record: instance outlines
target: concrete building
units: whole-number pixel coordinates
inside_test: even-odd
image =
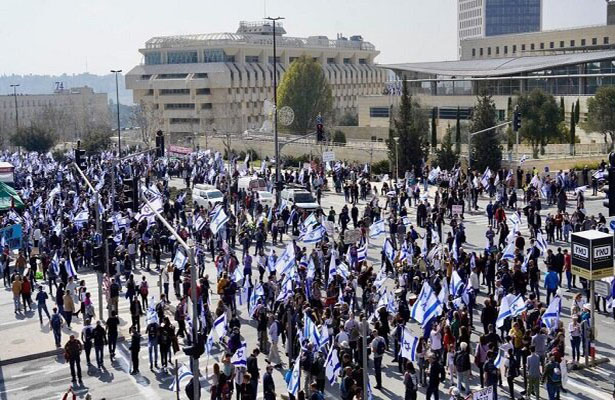
[[[12,94],[0,95],[0,126],[10,131],[14,130],[16,122],[15,117],[16,112],[15,99],[17,99],[17,110],[20,128],[45,119],[51,126],[56,125],[60,126],[66,139],[77,139],[86,126],[109,124],[109,111],[106,93],[95,93],[91,87],[81,87],[66,89],[59,87],[51,94],[32,94],[25,95],[17,93],[16,97]]]
[[[201,132],[215,130],[238,133],[248,129],[260,129],[267,118],[264,101],[273,99],[273,34],[271,25],[267,22],[250,23],[241,22],[237,33],[219,33],[151,38],[140,51],[144,59],[143,64],[135,67],[126,76],[126,87],[132,89],[135,102],[148,105],[160,115],[163,131],[171,134],[171,142]],[[293,60],[301,56],[307,56],[319,61],[328,80],[332,86],[335,113],[338,117],[347,112],[357,113],[357,97],[382,93],[387,76],[387,71],[376,67],[373,60],[379,53],[371,43],[364,41],[361,36],[353,36],[348,39],[340,35],[333,41],[324,36],[312,36],[307,38],[287,37],[283,26],[276,24],[277,66],[278,83]]]
[[[497,36],[501,35],[540,31],[542,27],[542,0],[458,0],[458,46],[465,39]]]

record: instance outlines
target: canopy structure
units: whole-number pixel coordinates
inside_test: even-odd
[[[0,181],[0,211],[4,211],[10,209],[11,207],[20,208],[18,209],[24,208],[24,204],[18,193],[14,189],[8,185]]]

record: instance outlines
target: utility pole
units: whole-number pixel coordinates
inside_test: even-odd
[[[117,120],[118,142],[118,158],[121,157],[121,142],[120,119],[120,110],[119,97],[119,93],[118,74],[122,72],[121,68],[120,70],[110,70],[112,71],[110,72],[115,74],[116,93],[116,100]]]
[[[276,165],[276,197],[279,202],[281,188],[280,179],[280,164],[279,145],[277,120],[278,118],[277,111],[277,59],[276,36],[276,22],[285,19],[284,17],[265,17],[266,20],[272,21],[273,29],[273,89],[274,111],[274,141]]]
[[[364,316],[361,321],[362,343],[362,358],[363,380],[363,398],[368,398],[368,388],[369,384],[368,365],[367,341],[367,337],[369,328],[367,321]]]

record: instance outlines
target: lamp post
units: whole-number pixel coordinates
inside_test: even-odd
[[[396,180],[399,180],[399,137],[394,137],[396,153]]]
[[[279,196],[281,188],[280,183],[280,168],[279,145],[278,136],[277,117],[277,59],[276,36],[276,22],[285,19],[284,17],[265,17],[266,20],[272,21],[273,29],[273,91],[274,113],[274,141],[276,165],[276,197],[279,201]]]
[[[16,128],[15,126],[16,131],[17,131],[19,127],[19,123],[18,108],[17,95],[16,91],[20,84],[11,84],[10,87],[13,88],[13,92],[15,109],[15,118]]]
[[[110,72],[115,74],[116,94],[117,119],[118,142],[118,157],[121,157],[121,142],[120,121],[120,112],[119,97],[119,93],[118,74],[122,72],[121,68],[120,70],[111,70]]]

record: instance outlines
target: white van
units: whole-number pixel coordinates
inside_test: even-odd
[[[238,181],[238,190],[243,190],[247,192],[251,190],[254,191],[267,191],[267,184],[263,178],[251,177],[240,177]]]
[[[294,205],[303,210],[310,211],[314,211],[320,208],[319,204],[315,200],[311,193],[304,189],[294,188],[288,188],[282,190],[281,195],[281,200],[287,202],[288,206]]]
[[[193,200],[198,206],[202,206],[205,210],[209,211],[214,208],[217,204],[222,202],[224,197],[223,193],[211,185],[199,184],[195,184],[192,192],[192,196]]]

